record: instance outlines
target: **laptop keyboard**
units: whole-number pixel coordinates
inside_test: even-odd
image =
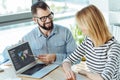
[[[58,67],[60,66],[55,64],[51,64],[49,65],[48,65],[42,69],[33,74],[32,73],[32,77],[37,78],[42,78],[43,77]]]
[[[31,75],[41,69],[47,65],[45,64],[36,64],[36,65],[22,73],[23,74]]]

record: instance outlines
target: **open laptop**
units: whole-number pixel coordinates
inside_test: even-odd
[[[16,74],[20,76],[25,76],[35,78],[41,78],[43,77],[53,70],[59,66],[58,64],[54,64],[46,65],[43,63],[37,63],[37,62],[33,54],[28,42],[25,42],[21,43],[12,47],[8,49],[9,56],[13,65],[13,67],[15,71]]]

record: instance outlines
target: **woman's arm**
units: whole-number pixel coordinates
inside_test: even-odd
[[[64,71],[66,75],[66,79],[69,80],[76,80],[76,76],[75,75],[71,68],[71,63],[66,61],[67,62],[63,62],[62,66]]]

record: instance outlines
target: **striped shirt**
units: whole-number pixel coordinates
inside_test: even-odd
[[[93,72],[101,74],[101,75],[104,79],[105,80],[120,80],[120,70],[119,72],[120,64],[120,44],[118,43],[117,42],[113,36],[108,42],[107,42],[103,45],[98,47],[94,47],[94,45],[90,38],[88,37],[86,37],[84,41],[80,44],[72,54],[65,59],[65,61],[69,61],[73,63],[74,63],[81,59],[83,55],[84,56],[86,57],[86,63],[90,71]]]

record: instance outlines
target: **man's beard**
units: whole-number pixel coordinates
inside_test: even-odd
[[[53,21],[46,23],[43,24],[43,26],[37,22],[40,27],[45,30],[52,30],[53,28]],[[44,25],[49,23],[50,23],[51,23],[51,26],[47,27]]]

